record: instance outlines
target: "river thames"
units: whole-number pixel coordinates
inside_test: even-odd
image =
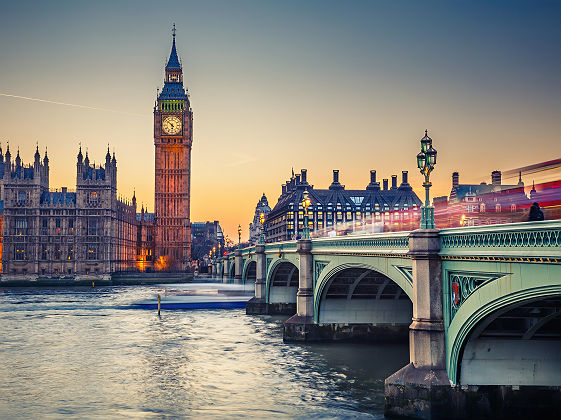
[[[408,362],[408,345],[317,344],[313,345],[285,344],[282,339],[282,323],[286,317],[247,316],[242,309],[218,310],[169,310],[157,315],[156,311],[130,309],[131,304],[163,292],[165,286],[125,286],[90,288],[0,288],[0,418],[143,418],[198,417],[222,418],[243,417],[266,418],[271,416],[289,418],[383,418],[383,380]]]

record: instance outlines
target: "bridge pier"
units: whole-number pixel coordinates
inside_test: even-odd
[[[256,262],[255,296],[250,300],[249,300],[246,306],[246,314],[251,315],[255,315],[268,314],[268,304],[266,301],[266,269],[265,246],[264,244],[257,244],[255,248]]]
[[[453,401],[452,390],[446,370],[446,352],[443,316],[442,264],[438,253],[440,249],[440,239],[438,230],[416,230],[409,235],[409,254],[412,260],[413,274],[413,321],[409,328],[410,363],[385,380],[385,415],[411,417],[428,419],[449,417],[454,411],[450,405]]]
[[[311,341],[316,341],[321,340],[321,330],[319,325],[314,322],[313,279],[313,268],[312,243],[310,239],[300,239],[297,245],[297,252],[299,256],[299,286],[297,294],[296,314],[290,318],[284,323],[283,330],[283,340],[286,342]]]
[[[234,260],[235,268],[234,279],[234,283],[238,284],[242,283],[242,273],[243,267],[242,254],[242,250],[240,249],[236,249],[234,253],[235,262]]]
[[[230,262],[228,258],[225,258],[223,262],[223,273],[222,277],[223,283],[228,283],[229,277]]]

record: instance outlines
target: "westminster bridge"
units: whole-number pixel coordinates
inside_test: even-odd
[[[214,263],[214,275],[239,283],[255,283],[255,296],[247,305],[247,314],[283,314],[294,315],[283,324],[285,342],[343,340],[365,340],[381,342],[409,340],[410,363],[385,380],[386,414],[422,418],[456,418],[473,417],[506,418],[538,413],[542,408],[549,418],[553,411],[557,416],[561,405],[561,220],[486,226],[322,238],[264,244],[237,250]]]

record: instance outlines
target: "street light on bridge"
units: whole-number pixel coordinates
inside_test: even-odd
[[[260,224],[260,237],[259,242],[260,244],[264,244],[265,243],[264,232],[264,228],[265,216],[264,212],[261,212],[259,216]]]
[[[424,176],[425,178],[423,185],[426,191],[425,204],[421,209],[421,216],[420,229],[435,229],[434,207],[430,206],[430,199],[429,190],[432,185],[429,180],[430,175],[436,163],[437,151],[432,146],[432,140],[428,135],[428,131],[425,129],[425,135],[421,140],[421,150],[417,157],[417,164],[420,171]]]
[[[241,237],[242,229],[240,224],[238,227],[238,233],[239,241],[238,248],[241,249]]]
[[[303,239],[309,239],[310,237],[309,229],[308,214],[308,209],[311,204],[311,200],[310,200],[308,191],[306,189],[303,194],[303,197],[302,206],[304,209],[304,225],[303,236],[302,234]]]

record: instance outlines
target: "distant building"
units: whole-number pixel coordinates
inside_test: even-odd
[[[9,146],[4,156],[0,148],[0,204],[2,224],[2,275],[62,276],[89,275],[104,275],[119,271],[139,270],[137,253],[140,248],[151,254],[149,242],[138,242],[137,228],[136,199],[134,195],[130,201],[117,198],[117,159],[107,151],[104,166],[91,165],[87,151],[84,159],[81,148],[77,156],[76,171],[76,188],[73,192],[64,187],[54,190],[49,187],[49,161],[47,153],[41,158],[37,147],[32,165],[24,165],[19,153],[12,162]]]
[[[388,184],[388,179],[384,179],[382,189],[376,179],[376,171],[370,171],[370,182],[364,190],[347,190],[339,181],[339,170],[333,170],[333,180],[328,189],[317,189],[308,183],[306,169],[302,169],[301,174],[293,175],[282,187],[282,192],[277,203],[267,217],[265,225],[267,242],[283,241],[296,238],[302,233],[304,226],[304,212],[302,207],[303,193],[307,190],[311,201],[311,205],[308,210],[309,214],[309,226],[311,230],[329,229],[344,223],[373,221],[378,223],[390,230],[393,224],[399,223],[402,228],[413,228],[418,225],[419,213],[421,202],[408,183],[408,171],[402,171],[402,182],[398,186],[397,175],[392,175],[390,188]]]
[[[436,225],[440,228],[459,226],[473,226],[502,223],[507,223],[524,221],[527,216],[527,209],[531,206],[531,201],[525,193],[525,187],[520,174],[518,184],[508,185],[502,184],[502,173],[494,170],[491,174],[491,183],[469,184],[460,184],[458,171],[452,174],[452,187],[449,197],[436,197],[434,201]]]
[[[196,260],[200,260],[208,256],[209,252],[214,248],[216,248],[216,255],[218,255],[224,251],[224,243],[225,245],[224,235],[221,227],[219,221],[215,221],[211,222],[207,221],[208,222],[193,222],[191,226],[192,238],[191,237],[192,251],[191,259]]]
[[[249,226],[249,244],[253,245],[259,241],[261,231],[260,216],[261,213],[264,213],[266,218],[271,209],[268,204],[268,201],[264,193],[256,206],[253,220]]]

